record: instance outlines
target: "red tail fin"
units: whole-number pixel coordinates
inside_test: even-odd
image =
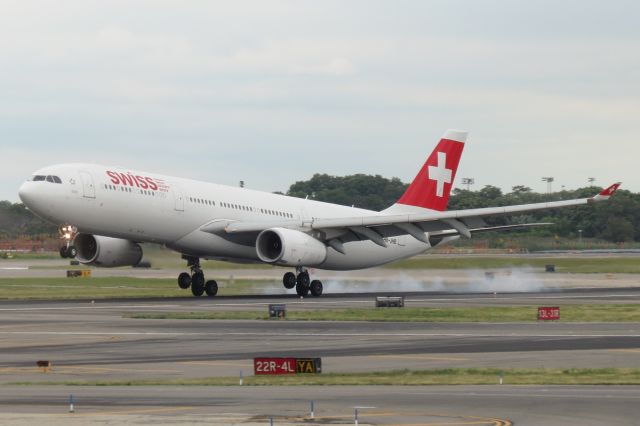
[[[397,203],[425,208],[440,211],[446,210],[451,190],[467,136],[467,132],[454,130],[447,130],[413,181]]]

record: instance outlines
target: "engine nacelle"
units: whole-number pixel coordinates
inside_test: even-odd
[[[327,256],[327,249],[324,244],[311,236],[302,232],[285,228],[273,228],[262,231],[258,236],[256,243],[256,252],[260,260],[267,263],[274,263],[290,266],[317,266],[324,262]]]
[[[80,233],[74,237],[73,244],[77,250],[77,254],[76,258],[80,263],[106,267],[133,266],[138,264],[141,260],[143,255],[142,249],[138,244],[128,240],[88,234]]]

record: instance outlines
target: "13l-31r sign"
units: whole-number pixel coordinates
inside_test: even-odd
[[[538,310],[538,315],[537,319],[540,320],[559,320],[560,318],[560,308],[558,307],[539,307]]]

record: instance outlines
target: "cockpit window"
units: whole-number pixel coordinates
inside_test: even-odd
[[[45,181],[51,183],[62,184],[62,181],[60,177],[53,175],[46,175],[48,176],[40,175],[37,175],[33,176],[33,181]]]

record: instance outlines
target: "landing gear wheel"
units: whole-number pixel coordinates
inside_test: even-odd
[[[308,295],[309,291],[310,283],[309,273],[305,271],[298,274],[296,286],[296,292],[299,296],[304,297]]]
[[[310,286],[299,283],[297,283],[295,287],[296,287],[296,292],[298,296],[304,297],[308,295],[309,291],[309,287]]]
[[[77,248],[76,250],[75,246],[69,246],[66,251],[67,253],[67,257],[71,258],[75,258],[77,255]]]
[[[312,296],[317,297],[322,295],[323,291],[323,285],[321,281],[317,280],[313,280],[310,284],[310,291],[312,295]]]
[[[178,275],[178,286],[182,289],[186,289],[190,287],[191,283],[191,277],[188,273],[184,272]]]
[[[308,287],[310,283],[310,278],[308,272],[304,271],[304,272],[299,273],[297,277],[297,284],[300,284],[305,286]]]
[[[67,249],[67,248],[68,247],[64,246],[60,248],[59,253],[62,259],[63,258],[68,258]]]
[[[291,289],[295,287],[296,285],[296,278],[295,274],[291,272],[288,272],[284,274],[283,279],[283,283],[285,288],[287,289]]]
[[[212,297],[216,295],[218,291],[218,285],[216,281],[214,280],[209,280],[211,281],[207,281],[204,288],[207,295],[207,296]]]
[[[201,272],[197,272],[192,275],[191,281],[191,286],[192,294],[197,297],[202,296],[205,290],[204,279],[204,274]]]

